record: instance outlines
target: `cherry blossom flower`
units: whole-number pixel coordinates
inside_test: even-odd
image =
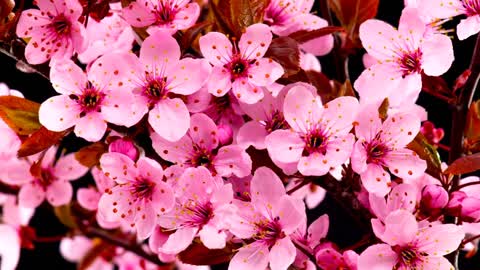
[[[308,209],[313,209],[317,207],[324,199],[326,194],[326,190],[315,184],[311,183],[302,187],[291,194],[292,197],[298,198],[304,200],[306,205]],[[294,178],[289,183],[286,188],[287,191],[290,190],[300,183]]]
[[[187,131],[190,124],[190,116],[187,108],[181,97],[193,94],[200,89],[207,79],[211,71],[211,67],[206,60],[189,58],[179,59],[181,54],[179,45],[173,37],[162,31],[158,31],[145,39],[141,47],[139,60],[134,66],[132,72],[136,74],[137,78],[133,79],[137,85],[134,91],[140,101],[141,110],[144,114],[149,111],[148,121],[156,133],[168,141],[178,141]]]
[[[398,31],[384,22],[374,19],[364,22],[360,27],[360,38],[364,47],[370,55],[376,59],[377,63],[365,70],[355,82],[354,87],[359,92],[362,103],[371,103],[388,97],[391,106],[395,107],[403,103],[414,103],[418,97],[422,87],[421,72],[431,76],[439,76],[446,72],[450,67],[454,59],[452,43],[448,36],[440,34],[424,35],[426,27],[424,22],[420,19],[418,10],[414,8],[405,8],[401,16]]]
[[[72,56],[74,52],[81,52],[86,48],[87,40],[86,31],[84,27],[78,20],[81,15],[83,10],[80,4],[77,0],[56,0],[52,1],[46,0],[40,0],[35,3],[39,6],[40,10],[34,9],[29,9],[22,12],[17,25],[16,32],[19,37],[31,38],[26,47],[25,52],[25,57],[30,64],[41,64],[51,59],[68,59]]]
[[[357,264],[359,255],[351,250],[346,250],[343,254],[339,252],[333,248],[328,247],[320,249],[316,254],[317,264],[324,270],[336,270],[340,269],[345,270],[357,270]]]
[[[87,173],[88,168],[80,164],[75,158],[74,153],[68,154],[55,161],[56,147],[53,147],[46,151],[41,161],[38,175],[34,175],[30,174],[30,163],[24,163],[24,167],[25,172],[24,177],[20,174],[15,177],[17,182],[21,187],[18,196],[19,203],[22,207],[35,208],[39,206],[45,199],[53,206],[59,206],[69,203],[72,198],[73,193],[73,189],[70,181],[78,179]]]
[[[141,119],[142,115],[133,96],[128,90],[130,85],[125,78],[124,67],[134,56],[130,54],[107,54],[96,60],[86,74],[70,60],[55,63],[50,72],[50,77],[53,87],[60,95],[52,97],[42,103],[39,112],[39,122],[51,131],[63,131],[75,126],[74,131],[76,135],[90,141],[97,141],[101,139],[107,128],[107,122],[128,127],[134,125]]]
[[[297,252],[291,235],[295,233],[305,218],[305,210],[298,206],[303,204],[287,195],[285,189],[281,181],[275,173],[266,167],[261,167],[256,170],[251,182],[251,204],[247,203],[244,209],[239,209],[236,215],[232,218],[230,231],[236,236],[243,239],[253,239],[253,241],[239,249],[232,259],[229,266],[229,270],[238,270],[242,269],[259,270],[265,270],[269,264],[271,270],[287,269],[294,262]]]
[[[211,32],[203,36],[199,40],[200,48],[203,55],[214,67],[211,75],[207,84],[208,91],[215,96],[221,96],[226,95],[231,88],[234,94],[240,101],[250,104],[255,103],[260,100],[263,96],[262,86],[268,86],[272,84],[283,75],[284,71],[280,64],[271,59],[263,58],[272,40],[272,34],[269,27],[263,24],[255,24],[246,28],[245,32],[240,39],[238,43],[232,44],[224,34],[217,32]]]
[[[354,97],[340,97],[329,102],[323,106],[319,97],[312,94],[307,88],[300,86],[295,86],[286,94],[283,110],[285,119],[292,130],[276,130],[266,137],[266,144],[270,157],[284,163],[298,162],[297,169],[304,175],[324,175],[334,168],[346,162],[350,155],[354,142],[354,135],[349,133],[353,126],[353,122],[357,116],[358,102]]]
[[[100,199],[98,209],[106,221],[112,222],[121,220],[124,223],[136,228],[138,239],[146,239],[152,232],[157,222],[157,216],[166,213],[173,207],[174,201],[174,196],[172,188],[163,181],[163,169],[156,161],[142,156],[135,164],[129,157],[119,153],[108,153],[103,155],[100,160],[101,167],[103,172],[118,184],[105,192]]]
[[[168,230],[177,229],[174,233],[169,235],[167,240],[159,247],[159,251],[169,254],[176,254],[186,249],[192,242],[195,236],[199,236],[202,242],[207,248],[214,249],[220,249],[225,247],[226,243],[228,225],[228,221],[236,210],[232,203],[233,197],[232,184],[222,184],[223,180],[214,179],[209,171],[204,167],[198,167],[196,168],[187,168],[180,178],[178,183],[181,188],[181,194],[177,194],[177,201],[172,211],[160,216],[158,221],[160,226]]]
[[[151,35],[154,31],[162,30],[167,31],[171,34],[173,34],[178,30],[183,30],[188,28],[195,24],[200,14],[200,8],[198,4],[189,0],[155,0],[151,1],[141,0],[137,0],[137,1],[130,3],[130,5],[124,8],[122,14],[126,21],[134,27],[145,27],[149,26],[148,30]]]
[[[89,251],[93,249],[95,244],[94,241],[84,236],[76,235],[70,238],[68,237],[62,239],[60,243],[60,253],[67,261],[77,263],[81,261],[87,255]],[[90,263],[86,270],[114,270],[114,265],[110,262],[111,258],[110,257],[115,254],[115,249],[117,248],[113,247],[102,249],[99,255],[94,258],[93,262]]]
[[[302,221],[300,226],[291,237],[297,244],[303,246],[301,247],[312,254],[313,254],[315,249],[320,245],[322,239],[324,239],[327,235],[329,227],[329,220],[328,215],[324,214],[318,218],[309,225],[307,230],[306,219]],[[303,267],[306,265],[313,265],[313,269],[315,269],[314,262],[312,262],[308,259],[307,254],[304,254],[302,250],[297,249],[297,255],[294,265],[299,267]]]
[[[476,0],[455,0],[451,1],[419,0],[417,4],[420,10],[424,10],[432,17],[438,19],[447,19],[459,15],[465,15],[468,17],[461,20],[457,27],[457,35],[460,40],[464,40],[480,31],[480,3]]]
[[[416,220],[414,215],[407,211],[403,210],[392,211],[386,218],[384,231],[379,232],[375,231],[376,236],[381,239],[384,243],[370,246],[360,255],[358,262],[358,270],[381,269],[453,269],[451,263],[443,256],[452,252],[458,248],[464,236],[461,227],[453,224],[429,224],[428,226],[420,227]]]
[[[273,0],[269,2],[269,6],[265,9],[264,22],[271,27],[272,32],[280,36],[287,36],[294,32],[302,30],[316,30],[328,26],[328,22],[325,20],[315,15],[310,13],[314,3],[314,0]],[[332,49],[334,40],[332,35],[328,35],[311,40],[300,45],[300,48],[309,53],[319,56],[329,53]]]
[[[169,142],[156,133],[151,134],[154,149],[162,158],[186,168],[203,166],[209,169],[213,175],[218,175],[226,177],[233,174],[239,177],[244,177],[250,174],[252,166],[252,162],[250,157],[243,148],[237,145],[230,145],[219,147],[219,141],[217,137],[218,130],[216,125],[209,117],[204,114],[196,114],[191,117],[189,132],[177,142]]]
[[[358,140],[355,144],[351,159],[352,164],[352,168],[355,172],[359,173],[363,184],[366,189],[381,196],[386,195],[390,190],[390,174],[384,169],[388,167],[390,172],[399,177],[404,178],[418,178],[426,171],[426,162],[419,157],[414,151],[405,148],[407,144],[412,141],[420,130],[420,121],[415,115],[400,113],[390,116],[382,124],[375,107],[369,107],[364,109],[357,121],[358,125],[356,125],[355,130]],[[369,114],[371,117],[364,117]]]

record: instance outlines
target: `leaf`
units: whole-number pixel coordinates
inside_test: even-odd
[[[20,157],[24,157],[32,155],[47,149],[53,145],[57,143],[67,135],[71,130],[67,130],[62,132],[54,132],[49,130],[42,126],[37,131],[32,134],[25,140],[23,142],[17,154],[19,158]]]
[[[290,34],[291,35],[287,35],[292,38],[301,44],[311,40],[314,39],[324,36],[332,34],[336,32],[341,32],[345,31],[343,27],[333,26],[328,26],[318,29],[309,31],[305,30],[301,30]]]
[[[283,77],[288,77],[293,75],[299,72],[300,68],[300,53],[299,49],[298,44],[295,40],[289,37],[280,37],[272,40],[271,44],[265,55],[265,56],[270,58],[281,64],[285,72]]]
[[[101,157],[103,153],[107,152],[108,148],[106,144],[102,142],[97,142],[90,145],[86,146],[82,148],[77,152],[75,154],[75,159],[81,164],[89,168],[90,168],[98,164],[99,164],[100,157]]]
[[[445,171],[444,173],[447,174],[453,174],[457,175],[471,173],[480,170],[480,152],[475,154],[461,157],[456,160],[451,164],[449,166]]]
[[[452,97],[452,92],[449,87],[445,80],[441,77],[429,76],[422,73],[422,91],[426,92],[441,93],[447,96],[448,97]]]
[[[468,112],[467,112],[465,129],[464,134],[465,132],[465,147],[468,152],[472,152],[474,153],[480,151],[480,101],[476,101],[471,104]]]
[[[178,255],[180,260],[184,263],[195,265],[211,265],[223,263],[230,261],[234,253],[235,247],[231,244],[227,243],[226,247],[222,249],[209,249],[202,244],[198,241],[194,241],[189,247]]]
[[[441,173],[441,161],[440,156],[438,152],[435,147],[428,143],[428,141],[420,131],[411,143],[407,144],[407,148],[413,151],[418,154],[420,158],[427,161],[427,172],[431,175],[437,175]]]
[[[201,22],[194,25],[187,29],[183,34],[180,40],[180,46],[184,51],[188,49],[189,47],[193,47],[193,44],[199,34],[209,26],[213,23],[206,21],[205,22]]]
[[[378,109],[379,117],[383,120],[381,121],[385,121],[388,116],[389,102],[388,98],[385,98],[381,104],[380,105]]]
[[[367,20],[375,17],[377,13],[379,4],[379,0],[327,0],[329,6],[341,24],[346,30],[347,36],[352,43],[357,47],[361,47],[361,43],[359,41],[358,34],[360,25]]]
[[[12,0],[0,0],[0,24],[3,24],[4,21],[12,11],[15,5],[15,2]]]
[[[54,213],[60,222],[64,225],[69,228],[74,229],[78,228],[74,215],[72,213],[71,205],[69,204],[65,204],[67,205],[57,206],[59,207],[54,207]]]
[[[0,117],[4,120],[7,125],[19,135],[27,135],[31,134],[40,128],[41,126],[38,119],[38,112],[40,104],[26,99],[14,96],[0,96]]]

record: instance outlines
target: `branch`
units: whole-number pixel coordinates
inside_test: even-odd
[[[1,181],[0,182],[0,193],[6,194],[17,195],[19,191],[19,188],[14,186],[9,185]]]
[[[49,77],[49,70],[42,65],[40,66],[33,66],[27,63],[26,59],[22,56],[18,56],[14,54],[16,53],[11,52],[11,46],[5,43],[0,42],[0,54],[3,54],[14,60],[17,64],[17,70],[19,67],[18,65],[22,65],[22,68],[24,68],[23,72],[30,73],[35,73],[39,75],[45,79],[50,80]]]
[[[309,259],[314,264],[316,269],[319,269],[318,265],[317,265],[315,256],[304,247],[300,244],[295,241],[292,241],[295,247],[300,251],[306,255]]]

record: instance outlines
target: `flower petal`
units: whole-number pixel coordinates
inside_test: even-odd
[[[222,66],[230,61],[232,54],[232,44],[224,34],[217,32],[210,32],[205,35],[200,37],[199,42],[200,49],[203,55],[212,65],[217,66]]]
[[[156,133],[157,133],[163,138],[167,140],[172,142],[177,141],[185,135],[190,125],[190,115],[186,106],[184,102],[179,98],[174,98],[172,99],[169,98],[159,101],[150,112],[148,117],[148,121]]]

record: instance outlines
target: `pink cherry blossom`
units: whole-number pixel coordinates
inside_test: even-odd
[[[326,190],[315,184],[311,183],[302,187],[290,195],[293,197],[298,198],[304,200],[306,205],[308,209],[313,209],[317,207],[324,199],[326,194]],[[294,178],[287,186],[286,189],[287,191],[293,188],[300,183],[294,180],[299,180]]]
[[[254,174],[251,184],[251,203],[246,203],[243,209],[239,209],[238,214],[232,218],[230,231],[236,236],[243,239],[248,239],[252,237],[253,241],[239,249],[230,262],[229,266],[229,270],[238,270],[242,269],[259,270],[265,270],[269,264],[271,270],[287,269],[294,262],[297,252],[291,235],[295,233],[305,218],[305,212],[299,205],[298,201],[285,194],[285,189],[281,181],[275,173],[266,167],[260,167]]]
[[[219,141],[217,137],[218,132],[216,124],[205,114],[196,114],[191,117],[189,132],[177,142],[170,142],[164,139],[158,133],[152,133],[151,136],[153,143],[153,147],[158,154],[164,159],[186,168],[203,166],[209,169],[213,174],[227,177],[233,174],[239,177],[244,177],[250,174],[252,166],[252,162],[250,157],[245,151],[245,149],[237,145],[228,145],[219,147]]]
[[[280,36],[287,36],[292,33],[301,30],[314,30],[319,29],[328,25],[327,21],[315,15],[310,13],[314,3],[314,0],[271,0],[265,11],[264,19],[265,23],[271,27],[272,32]],[[329,53],[333,47],[333,35],[328,35],[323,37],[317,38],[304,43],[300,47],[307,52],[319,56]]]
[[[320,97],[314,95],[307,88],[300,86],[295,86],[286,95],[283,107],[284,116],[286,121],[291,128],[290,130],[276,130],[266,137],[266,144],[270,157],[284,163],[298,162],[297,169],[304,175],[314,175],[319,176],[324,175],[334,168],[346,162],[350,155],[354,141],[354,135],[349,133],[353,126],[353,122],[357,116],[358,102],[354,97],[340,97],[331,101],[323,106]]]
[[[193,94],[200,89],[207,79],[211,71],[211,67],[208,62],[202,59],[198,59],[186,58],[180,59],[181,54],[179,45],[173,37],[162,31],[158,31],[144,40],[141,48],[139,60],[131,71],[136,74],[136,78],[133,79],[137,86],[133,91],[139,99],[139,105],[143,114],[149,111],[148,121],[156,133],[168,141],[178,141],[187,131],[190,124],[190,116],[187,108],[181,97]]]
[[[70,60],[55,63],[50,72],[50,77],[53,87],[60,95],[52,97],[42,103],[39,112],[39,122],[51,131],[63,131],[75,126],[74,131],[76,135],[90,141],[97,141],[102,138],[107,128],[107,122],[128,127],[137,123],[143,116],[134,100],[134,96],[128,91],[130,85],[126,79],[123,67],[135,56],[131,54],[107,54],[96,60],[86,74]]]
[[[83,260],[84,258],[92,248],[94,248],[95,243],[90,239],[81,235],[77,235],[70,238],[67,237],[62,239],[60,243],[60,252],[63,257],[68,261],[77,263]],[[110,250],[109,248],[101,250],[103,251],[100,254],[94,258],[93,262],[90,263],[86,270],[114,270],[114,265],[110,262],[105,259],[105,255],[103,253],[107,254]]]
[[[226,243],[228,225],[228,221],[236,210],[232,203],[233,197],[232,184],[223,184],[221,179],[214,179],[209,171],[204,167],[198,167],[196,168],[187,168],[179,180],[179,184],[181,194],[177,194],[177,201],[172,211],[167,213],[159,218],[159,225],[164,228],[169,230],[176,229],[174,233],[169,235],[167,240],[158,250],[168,254],[176,254],[187,248],[192,242],[195,236],[199,236],[202,242],[207,248],[214,249],[220,249],[225,247]]]
[[[52,1],[46,0],[40,0],[35,3],[39,6],[40,10],[34,9],[29,9],[22,12],[17,25],[16,32],[19,37],[31,38],[25,50],[25,57],[30,64],[41,64],[51,59],[68,59],[72,56],[74,52],[81,52],[86,48],[87,40],[86,32],[84,27],[78,20],[81,15],[83,10],[80,4],[77,0],[56,0]]]
[[[451,263],[443,256],[450,253],[458,248],[464,236],[461,227],[453,224],[430,224],[429,226],[419,227],[414,215],[407,211],[403,210],[398,210],[390,213],[386,218],[384,231],[379,232],[375,232],[376,236],[382,240],[385,244],[376,244],[369,247],[360,255],[358,262],[358,270],[381,269],[453,269]]]
[[[324,270],[336,270],[340,269],[345,270],[357,270],[357,264],[359,255],[352,250],[348,250],[342,253],[339,252],[333,248],[329,247],[321,249],[316,253],[317,264]]]
[[[128,23],[135,27],[149,27],[148,30],[151,35],[154,31],[162,30],[173,34],[178,30],[188,29],[195,24],[200,14],[200,8],[198,4],[189,0],[155,0],[151,1],[141,0],[137,0],[122,10],[122,15]]]
[[[320,244],[322,239],[324,239],[327,235],[329,227],[329,218],[326,214],[321,216],[311,223],[307,230],[306,219],[302,221],[301,225],[291,237],[297,244],[302,246],[302,248],[313,254],[316,249]],[[307,255],[302,252],[302,250],[297,249],[297,257],[295,261],[295,265],[300,267],[307,264],[311,264],[314,262],[309,261]]]
[[[119,153],[108,153],[101,156],[100,162],[103,172],[118,184],[105,192],[100,199],[98,208],[100,213],[106,221],[117,221],[121,220],[124,223],[136,228],[138,239],[146,239],[152,232],[157,222],[157,216],[166,213],[173,207],[174,201],[174,196],[172,188],[163,181],[163,168],[155,161],[145,157],[140,158],[135,164],[129,157]]]
[[[139,152],[137,148],[132,140],[126,137],[121,138],[121,137],[116,139],[110,143],[108,148],[110,153],[111,152],[115,152],[123,154],[127,156],[134,161],[138,160],[139,156]]]
[[[104,18],[98,22],[91,18],[90,19],[86,28],[86,31],[88,39],[88,44],[86,50],[79,54],[78,57],[81,62],[87,64],[93,61],[104,54],[114,52],[124,53],[129,52],[132,48],[134,40],[134,34],[133,30],[127,22],[119,16],[118,8],[112,3],[110,11],[114,13],[113,14]]]
[[[87,173],[88,168],[80,164],[75,158],[73,153],[61,157],[54,163],[57,147],[53,147],[45,152],[40,164],[40,174],[22,178],[17,180],[21,187],[18,196],[19,203],[22,207],[35,208],[39,206],[45,199],[53,206],[59,206],[69,203],[72,198],[73,193],[73,189],[70,181],[78,179]],[[25,167],[27,174],[29,171],[29,165]]]
[[[217,32],[211,32],[203,36],[199,40],[200,48],[203,55],[214,67],[207,85],[208,91],[215,96],[222,96],[228,93],[232,89],[233,93],[240,101],[250,104],[258,102],[263,96],[262,86],[268,86],[272,84],[283,75],[284,71],[280,64],[271,59],[263,58],[272,40],[272,34],[269,27],[263,24],[255,24],[246,28],[245,32],[240,39],[238,43],[232,44],[224,34]]]
[[[399,113],[389,116],[382,124],[375,107],[366,107],[357,121],[358,125],[356,125],[355,130],[358,140],[355,144],[351,158],[352,168],[355,172],[359,173],[363,184],[368,191],[375,193],[381,196],[386,195],[390,189],[390,175],[385,168],[395,175],[402,178],[416,178],[421,176],[426,170],[426,162],[418,157],[416,153],[404,147],[413,140],[420,129],[420,121],[415,115]],[[365,116],[370,114],[370,118]]]
[[[414,103],[418,97],[422,87],[421,72],[431,76],[439,76],[446,72],[450,67],[454,59],[452,43],[448,36],[440,34],[435,34],[424,36],[426,26],[419,16],[419,11],[414,8],[405,8],[402,13],[398,30],[382,21],[372,19],[365,22],[360,26],[360,38],[364,47],[370,55],[376,59],[377,63],[365,70],[355,82],[355,89],[359,92],[361,101],[365,103],[371,103],[388,97],[390,104],[395,107],[405,102]]]

